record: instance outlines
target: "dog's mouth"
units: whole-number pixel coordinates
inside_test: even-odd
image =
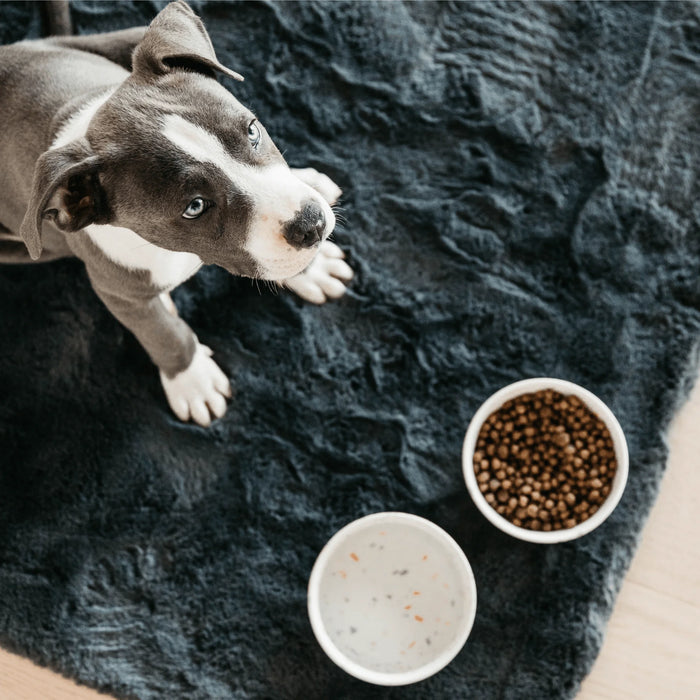
[[[277,282],[282,282],[303,272],[311,263],[316,256],[321,243],[328,237],[325,235],[312,246],[299,249],[293,249],[287,245],[288,250],[282,255],[257,259],[257,268],[255,277],[262,280]]]

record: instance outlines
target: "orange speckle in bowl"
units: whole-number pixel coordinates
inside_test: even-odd
[[[412,641],[408,646],[409,649],[413,647],[414,645],[415,647],[416,642],[414,641]]]
[[[346,572],[343,570],[339,570],[338,573],[341,577],[341,578],[345,579],[347,576]]]
[[[423,556],[422,559],[424,561],[428,559],[428,555],[427,554]]]
[[[359,560],[359,558],[357,554],[353,552],[351,554],[350,552],[350,557],[356,562],[360,561]]]
[[[423,622],[423,617],[419,616],[420,615],[416,615],[415,614],[414,619],[419,622]]]
[[[415,596],[420,595],[420,591],[413,591],[413,595]]]
[[[411,605],[407,605],[403,608],[406,610],[411,609],[412,606]]]
[[[443,586],[446,590],[447,589],[449,588],[449,585],[446,583],[444,583]]]

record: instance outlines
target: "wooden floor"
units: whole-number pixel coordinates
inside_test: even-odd
[[[578,700],[700,700],[700,386],[699,382],[689,401],[676,417],[669,436],[671,458],[659,497],[644,532],[642,542],[625,582],[609,624],[606,640],[592,673],[584,682]],[[24,659],[0,650],[0,700],[84,700],[106,697],[65,679]]]

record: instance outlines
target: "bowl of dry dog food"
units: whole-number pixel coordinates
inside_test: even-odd
[[[503,531],[519,539],[539,543],[557,543],[577,538],[590,532],[604,522],[618,504],[625,487],[628,471],[628,449],[621,426],[609,408],[593,393],[574,383],[554,378],[533,378],[516,382],[499,390],[484,402],[473,417],[465,436],[462,455],[464,476],[468,490],[477,507],[490,522]]]

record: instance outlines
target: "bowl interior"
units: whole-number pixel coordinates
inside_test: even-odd
[[[414,516],[377,518],[369,516],[340,531],[323,552],[324,560],[317,562],[316,592],[323,639],[332,658],[343,667],[343,659],[370,672],[381,674],[406,674],[431,664],[438,664],[434,672],[450,661],[463,645],[473,622],[476,600],[473,576],[466,558],[454,541],[437,526]]]
[[[590,391],[572,382],[555,378],[539,377],[519,381],[502,388],[487,399],[476,412],[467,430],[463,448],[463,470],[466,484],[473,501],[485,517],[498,528],[516,538],[537,543],[554,543],[568,541],[589,533],[601,524],[612,512],[621,498],[628,477],[628,449],[623,430],[612,412],[603,401]],[[499,514],[485,499],[478,487],[473,467],[473,456],[479,433],[484,422],[490,415],[508,401],[524,394],[533,393],[545,389],[551,389],[565,395],[575,395],[606,424],[611,436],[617,463],[617,470],[608,496],[594,515],[587,520],[571,528],[547,532],[518,527]]]

